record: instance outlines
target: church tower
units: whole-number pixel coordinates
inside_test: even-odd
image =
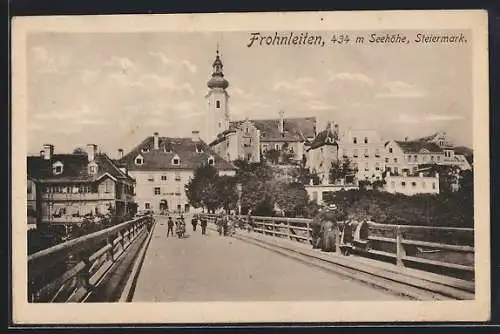
[[[208,94],[206,95],[208,110],[206,124],[206,140],[208,143],[216,139],[217,135],[229,128],[229,111],[228,104],[229,96],[226,90],[230,83],[224,78],[223,69],[223,65],[219,55],[219,51],[217,47],[216,57],[213,63],[213,72],[210,79],[207,83],[209,90]]]

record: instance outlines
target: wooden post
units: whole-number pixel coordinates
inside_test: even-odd
[[[396,264],[399,266],[403,266],[404,268],[404,258],[406,254],[402,241],[403,243],[403,236],[399,225],[396,228]]]
[[[340,237],[340,229],[338,225],[334,228],[336,229],[335,238],[335,249],[337,254],[339,254],[341,253],[340,242],[341,238]]]
[[[287,222],[287,229],[288,239],[291,240],[292,240],[290,222],[289,220],[285,221]]]
[[[306,241],[309,243],[310,243],[312,239],[311,240],[310,224],[309,222],[306,222],[306,229],[307,227],[306,233],[306,237],[307,237]]]

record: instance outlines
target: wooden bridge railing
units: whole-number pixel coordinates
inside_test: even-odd
[[[80,302],[85,301],[98,289],[105,279],[126,255],[132,249],[136,249],[131,246],[143,239],[145,235],[149,232],[154,221],[153,216],[143,216],[109,228],[68,241],[33,254],[28,257],[28,301],[33,302]]]
[[[432,267],[444,273],[449,271],[458,272],[460,276],[470,279],[474,277],[474,229],[467,228],[399,225],[383,224],[368,221],[368,234],[367,241],[369,246],[358,254],[391,261],[400,266],[419,266],[427,268]],[[278,238],[283,238],[305,243],[312,243],[311,219],[296,218],[252,216],[253,231]],[[340,242],[339,233],[337,233],[337,252],[340,252],[339,247]],[[241,220],[246,221],[248,216],[236,216]],[[214,215],[207,215],[211,221],[214,221]]]

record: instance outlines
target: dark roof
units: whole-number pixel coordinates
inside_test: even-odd
[[[183,138],[159,137],[159,149],[154,151],[154,137],[150,135],[121,159],[119,163],[124,163],[131,170],[153,171],[158,170],[187,169],[191,170],[196,168],[202,164],[207,162],[210,156],[214,156],[215,167],[220,170],[230,170],[235,169],[234,165],[224,160],[211,149],[207,144],[202,141],[195,141],[191,138]],[[135,165],[135,159],[140,154],[144,159],[143,165]],[[173,165],[172,161],[175,155],[179,155],[180,165]],[[201,154],[197,152],[197,147],[202,150]],[[143,152],[144,149],[149,151]]]
[[[43,182],[93,182],[97,180],[107,173],[117,179],[121,179],[134,180],[121,171],[106,154],[99,153],[95,155],[95,162],[98,166],[98,172],[94,175],[88,174],[88,158],[86,154],[54,154],[51,160],[46,160],[40,156],[27,156],[27,172],[29,177],[34,178]],[[59,161],[63,164],[63,172],[59,175],[53,175],[51,165]]]
[[[419,153],[421,150],[425,149],[432,153],[441,153],[442,149],[436,144],[423,141],[395,141],[402,149],[404,153]]]
[[[260,129],[261,137],[261,142],[272,141],[303,141],[304,137],[314,137],[316,133],[316,117],[302,117],[300,118],[284,118],[284,133],[282,134],[279,129],[279,125],[280,119],[260,119],[250,120],[259,131]],[[241,125],[244,121],[233,121],[230,125],[230,129]]]
[[[318,134],[314,139],[314,140],[310,142],[306,142],[304,145],[309,147],[305,150],[307,151],[318,148],[322,146],[327,145],[338,146],[337,142],[338,138],[330,129],[326,129],[318,133]]]

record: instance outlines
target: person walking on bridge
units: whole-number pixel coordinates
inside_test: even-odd
[[[173,230],[174,223],[171,216],[169,216],[168,219],[167,226],[168,224],[167,237],[171,234],[172,234],[172,237],[174,235]]]
[[[201,223],[202,235],[206,235],[207,221],[208,220],[204,217],[202,218],[201,219]]]
[[[193,217],[191,221],[193,228],[194,233],[196,230],[196,228],[198,223],[198,219],[197,215],[193,215]]]

